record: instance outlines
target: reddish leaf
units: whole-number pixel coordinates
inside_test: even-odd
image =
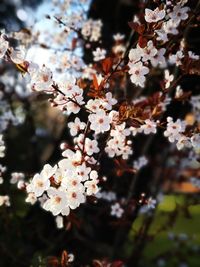
[[[96,90],[98,90],[99,89],[98,82],[97,78],[95,74],[93,74],[93,85]]]
[[[128,24],[130,27],[131,28],[140,34],[143,34],[145,30],[145,26],[146,25],[142,24],[141,25],[135,22],[131,22],[133,21],[129,22],[128,23]]]
[[[140,36],[138,42],[139,46],[142,48],[146,47],[148,40],[142,36]]]
[[[137,31],[139,34],[143,34],[145,30],[145,25],[143,24],[141,25],[139,25],[137,29]]]
[[[135,30],[137,28],[138,24],[132,21],[128,22],[128,24],[130,28]]]
[[[105,74],[108,74],[110,71],[112,67],[113,61],[111,57],[109,57],[105,58],[102,62],[102,67]]]
[[[65,249],[62,253],[61,260],[61,266],[63,267],[67,267],[68,263],[68,254],[66,250]]]

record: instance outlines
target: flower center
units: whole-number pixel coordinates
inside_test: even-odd
[[[61,197],[57,196],[55,197],[55,201],[58,205],[61,201]]]

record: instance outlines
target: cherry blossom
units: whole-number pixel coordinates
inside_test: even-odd
[[[178,24],[179,22],[180,24],[181,20],[185,20],[189,17],[188,16],[189,7],[183,7],[179,4],[178,4],[175,6],[174,7],[172,12],[168,14],[170,18],[177,22]]]
[[[149,197],[149,199],[147,201],[147,207],[150,209],[154,209],[157,202],[156,200],[151,197]]]
[[[68,204],[71,209],[76,209],[80,204],[85,202],[86,198],[85,200],[85,196],[83,190],[84,189],[76,190],[71,189],[67,191],[67,198]]]
[[[10,205],[10,200],[9,196],[6,195],[4,196],[1,195],[0,198],[0,206],[4,205],[9,207],[11,204]]]
[[[136,84],[134,85],[140,85],[138,86],[144,87],[145,80],[146,80],[145,76],[148,72],[149,74],[149,68],[144,66],[142,63],[142,62],[135,63],[129,62],[129,64],[128,64],[130,69],[129,70],[129,74],[131,74],[131,76],[130,78],[132,83]]]
[[[96,134],[103,133],[109,130],[110,128],[110,123],[111,121],[109,117],[104,110],[100,110],[95,114],[90,114],[88,117],[89,120],[91,124],[90,126],[91,130],[93,130]]]
[[[166,32],[168,34],[176,35],[178,34],[178,30],[177,29],[178,25],[177,21],[171,20],[169,20],[163,24],[163,28],[164,32]]]
[[[87,181],[85,183],[86,190],[86,194],[89,196],[92,195],[96,195],[99,190],[98,184],[98,180],[94,179],[93,180]]]
[[[188,54],[191,59],[195,60],[199,60],[199,55],[197,55],[191,51],[188,51]]]
[[[169,70],[165,70],[164,74],[165,76],[165,88],[169,88],[171,83],[174,79],[174,75],[172,73],[170,76]]]
[[[183,135],[178,139],[178,141],[176,145],[177,149],[180,150],[186,147],[188,148],[192,147],[191,146],[190,138],[187,137]]]
[[[149,60],[151,61],[153,57],[154,58],[155,57],[157,53],[157,49],[154,46],[152,41],[148,41],[147,45],[146,47],[142,49],[142,61],[145,62]]]
[[[56,218],[55,219],[57,228],[60,229],[64,227],[63,218],[62,216],[56,216]]]
[[[119,41],[120,41],[124,40],[125,36],[125,35],[119,33],[115,33],[117,34],[113,35],[113,39],[118,42]]]
[[[93,41],[96,42],[100,39],[101,35],[101,32],[102,24],[101,20],[97,20],[89,19],[87,21],[83,22],[83,23],[82,27],[81,32],[85,39],[88,39],[93,42]]]
[[[95,113],[98,111],[101,105],[101,101],[98,99],[91,99],[87,102],[86,107],[86,108]]]
[[[75,122],[70,122],[69,121],[68,126],[70,130],[70,134],[73,136],[76,136],[80,130],[84,130],[86,126],[86,125],[83,121],[82,123],[78,117],[76,117],[74,121]]]
[[[164,29],[159,29],[161,30],[155,30],[155,32],[157,35],[156,39],[159,41],[163,41],[161,42],[165,43],[169,40],[166,32]]]
[[[37,196],[36,198],[35,193],[31,192],[30,192],[25,200],[25,202],[30,203],[32,205],[34,205],[37,201]]]
[[[41,196],[44,192],[46,190],[50,187],[50,182],[48,178],[49,177],[45,177],[41,174],[35,174],[32,180],[30,185],[29,185],[27,189],[29,193],[30,192],[33,192],[37,198],[38,197]]]
[[[144,121],[146,123],[142,125],[141,128],[140,128],[143,133],[147,135],[151,133],[154,133],[154,135],[157,131],[157,126],[156,122],[153,121],[149,119],[148,119]]]
[[[177,119],[176,122],[173,122],[173,119],[170,117],[168,117],[167,120],[167,128],[164,132],[164,136],[168,137],[168,138],[170,142],[174,142],[174,141],[179,139],[182,136],[179,134],[185,131],[186,124],[185,122],[180,120],[181,119]]]
[[[79,190],[83,190],[83,184],[81,182],[81,178],[71,171],[67,171],[64,175],[64,177],[62,179],[61,185],[64,189],[77,190],[77,191]]]
[[[85,150],[87,154],[88,155],[90,156],[94,154],[94,153],[98,153],[100,150],[98,146],[98,142],[96,140],[92,140],[88,138],[86,138],[85,141]]]
[[[80,178],[82,180],[80,181],[85,181],[89,179],[89,175],[91,172],[91,168],[86,166],[86,163],[85,162],[80,165],[78,167],[77,165],[76,172]]]
[[[159,8],[157,8],[153,10],[146,8],[145,11],[145,18],[146,22],[150,23],[154,23],[159,21],[163,19],[165,16],[165,10],[159,10]]]
[[[121,138],[124,139],[125,139],[125,137],[130,135],[130,129],[126,128],[126,124],[125,123],[121,123],[123,124],[116,125],[114,129],[112,129],[110,135],[113,137],[119,137],[119,134]]]
[[[54,188],[49,188],[47,191],[47,192],[49,199],[44,203],[43,208],[48,211],[50,211],[52,212],[54,216],[56,216],[61,213],[62,215],[67,216],[69,213],[69,206],[68,208],[67,203],[68,203],[66,193],[59,188],[58,189]]]
[[[110,92],[108,92],[107,94],[106,92],[105,99],[104,98],[101,104],[103,107],[104,108],[108,110],[112,110],[112,106],[114,106],[117,102],[117,100],[116,99],[112,97],[112,93]]]
[[[124,212],[124,211],[121,207],[119,203],[116,203],[112,205],[111,208],[111,215],[117,217],[117,218],[121,218]]]
[[[41,172],[42,177],[44,177],[44,179],[48,179],[54,175],[57,169],[57,168],[56,164],[53,168],[50,164],[45,164]]]
[[[67,170],[67,168],[73,168],[73,166],[74,166],[80,162],[81,162],[82,156],[81,152],[79,150],[75,151],[75,152],[69,149],[67,149],[62,153],[63,157],[66,157],[66,159],[61,160],[59,163],[59,167],[62,168],[64,167],[64,170]]]
[[[130,62],[134,62],[132,63],[138,62],[141,58],[142,54],[142,50],[138,45],[138,47],[134,49],[132,48],[129,52],[129,58]]]
[[[21,180],[24,180],[25,176],[24,173],[13,172],[12,174],[11,172],[11,176],[10,183],[13,184],[14,184]]]
[[[183,91],[181,87],[180,86],[179,84],[176,88],[175,96],[176,98],[180,98],[183,94]]]
[[[160,48],[162,49],[157,50],[157,52],[151,59],[151,63],[153,67],[157,67],[158,65],[163,68],[166,67],[166,60],[164,56],[164,55],[166,51],[166,49],[164,48]]]
[[[135,168],[135,169],[139,170],[147,164],[148,162],[147,158],[144,156],[139,157],[136,161],[133,162],[133,168]]]
[[[174,55],[170,55],[169,60],[170,64],[177,64],[175,65],[180,66],[182,64],[181,60],[182,60],[184,56],[182,51],[176,51],[178,52]]]
[[[31,76],[31,85],[33,90],[40,91],[51,90],[51,86],[53,82],[52,81],[52,73],[50,69],[45,66],[44,66],[40,69],[36,69],[32,71],[29,67],[29,71]]]
[[[94,52],[93,50],[94,61],[99,61],[104,59],[106,55],[106,50],[104,49],[102,49],[98,47]]]
[[[103,199],[109,202],[116,201],[116,193],[111,191],[99,191],[96,195],[97,198],[102,199]]]
[[[109,156],[110,157],[114,157],[115,155],[120,156],[122,156],[123,159],[127,159],[129,155],[131,155],[132,154],[131,143],[126,140],[126,137],[130,135],[131,132],[130,131],[128,128],[124,128],[126,127],[125,123],[124,123],[117,125],[111,130],[110,135],[112,137],[107,143],[106,148],[105,146],[105,151]]]

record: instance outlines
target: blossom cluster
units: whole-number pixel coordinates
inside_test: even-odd
[[[154,67],[166,68],[169,64],[176,64],[176,66],[182,65],[182,61],[184,58],[184,46],[181,46],[179,50],[175,54],[171,54],[166,51],[166,42],[170,41],[168,36],[178,35],[179,31],[178,28],[182,21],[187,20],[189,16],[188,13],[190,9],[189,7],[184,7],[185,1],[180,1],[174,6],[170,2],[164,5],[162,9],[158,8],[153,10],[146,8],[145,11],[145,21],[151,25],[148,34],[151,34],[156,37],[156,41],[148,40],[144,39],[142,44],[140,43],[137,44],[136,48],[132,48],[129,53],[129,63],[128,63],[131,82],[137,86],[144,87],[146,79],[146,75],[150,72],[150,63]],[[187,51],[187,55],[190,59],[194,60],[198,60],[199,56],[194,54],[192,51]],[[141,24],[139,20],[135,18],[135,22],[138,28]],[[156,30],[153,28],[156,27]]]
[[[65,216],[69,215],[70,209],[76,209],[80,204],[85,202],[87,196],[93,195],[97,193],[99,189],[98,184],[99,181],[97,172],[91,168],[91,160],[89,163],[85,158],[84,160],[81,153],[78,149],[75,153],[71,149],[67,149],[62,153],[65,158],[58,162],[58,164],[53,167],[48,164],[45,165],[40,173],[35,174],[26,189],[29,195],[28,194],[27,202],[32,202],[33,198],[37,199],[45,195],[47,196],[42,206],[46,210],[51,211],[54,216],[61,214]]]
[[[146,8],[143,20],[135,17],[133,23],[133,29],[140,35],[138,41],[129,48],[125,43],[125,36],[119,33],[113,35],[114,44],[110,51],[104,50],[101,40],[102,21],[98,20],[88,19],[82,13],[66,15],[62,12],[62,17],[54,16],[55,22],[63,29],[50,38],[57,44],[54,48],[43,44],[40,45],[53,51],[59,46],[63,48],[52,54],[50,62],[55,66],[50,67],[46,64],[38,64],[29,59],[25,47],[11,47],[10,36],[3,33],[0,36],[0,58],[8,62],[12,62],[22,73],[28,89],[36,94],[45,93],[51,106],[59,109],[68,119],[67,126],[72,137],[72,145],[62,142],[61,147],[63,158],[53,167],[49,164],[44,165],[40,173],[35,174],[29,182],[25,182],[23,173],[14,172],[11,176],[11,184],[17,183],[18,188],[27,190],[28,196],[26,201],[34,204],[38,198],[44,209],[57,216],[58,224],[62,226],[62,221],[59,216],[68,216],[71,210],[78,208],[80,204],[85,203],[88,197],[96,195],[97,199],[115,201],[111,206],[111,214],[119,218],[126,212],[117,201],[117,196],[111,193],[100,192],[101,156],[107,157],[127,162],[126,170],[132,173],[139,170],[149,162],[143,155],[129,165],[128,161],[134,153],[135,136],[139,134],[145,136],[156,134],[161,130],[170,143],[176,143],[178,150],[185,148],[194,149],[197,154],[200,150],[200,135],[198,127],[194,123],[192,131],[185,120],[178,119],[174,121],[172,117],[165,118],[164,114],[169,104],[173,104],[173,100],[181,101],[185,97],[184,90],[176,81],[176,73],[172,73],[172,67],[183,69],[187,59],[191,65],[200,58],[191,51],[188,51],[183,39],[179,40],[178,49],[167,49],[174,35],[178,35],[180,27],[184,25],[189,17],[189,8],[184,6],[187,1],[181,1],[174,5],[168,2],[164,5],[158,7],[153,10]],[[160,90],[154,94],[146,96],[139,90],[129,102],[124,92],[128,86],[128,76],[134,85],[144,88],[148,77],[155,74],[159,70]],[[198,125],[200,116],[199,96],[191,96],[189,102],[192,108],[199,115],[195,118]],[[79,49],[81,47],[91,50],[92,62],[85,63]],[[5,118],[0,118],[4,123],[3,130],[7,128],[6,119],[15,122],[15,116],[9,112],[3,112]],[[150,196],[145,206],[155,208],[156,201]],[[69,47],[63,47],[67,37],[72,39]],[[0,155],[4,155],[5,148],[1,144]],[[124,91],[117,92],[116,88],[122,85]],[[175,88],[174,100],[170,90]],[[68,1],[65,7],[73,3]],[[49,20],[53,19],[49,16]]]
[[[190,137],[186,136],[184,133],[186,129],[186,122],[179,119],[176,120],[176,122],[173,122],[173,118],[169,117],[167,119],[167,127],[165,131],[164,132],[164,136],[166,136],[171,143],[177,141],[176,145],[178,149],[179,150],[184,148],[184,147],[188,148],[192,147],[196,149],[197,150],[199,150],[200,136],[199,132],[195,134],[195,133]]]

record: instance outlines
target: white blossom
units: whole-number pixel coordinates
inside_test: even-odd
[[[67,198],[68,204],[71,209],[76,209],[80,204],[85,202],[86,198],[85,200],[85,196],[83,190],[84,189],[76,190],[71,189],[67,191]]]
[[[41,69],[37,69],[32,72],[30,72],[30,67],[29,70],[31,77],[31,85],[33,90],[39,91],[52,90],[51,88],[52,82],[53,84],[52,77],[52,73],[50,69],[45,66],[44,65]]]
[[[114,35],[113,34],[113,39],[116,41],[120,41],[124,40],[125,36],[125,35],[118,33]]]
[[[89,120],[91,124],[90,127],[90,129],[94,131],[96,134],[103,133],[109,130],[110,128],[110,124],[111,120],[109,116],[108,116],[104,110],[100,110],[95,114],[90,114],[88,117]]]
[[[157,126],[156,122],[153,121],[149,119],[147,119],[143,122],[145,122],[145,124],[143,124],[140,128],[143,133],[147,135],[151,133],[154,133],[154,135],[157,131]]]
[[[25,202],[30,203],[32,205],[34,205],[36,203],[37,199],[37,196],[36,198],[35,193],[31,192],[30,192],[25,200]]]
[[[165,70],[164,74],[165,76],[165,87],[166,89],[169,88],[171,83],[174,79],[174,75],[169,73],[169,70]]]
[[[165,16],[165,10],[163,9],[164,10],[159,10],[159,8],[157,8],[153,10],[146,8],[145,11],[145,18],[146,22],[150,23],[154,23],[159,21],[163,19]]]
[[[107,110],[112,110],[112,106],[114,106],[117,102],[117,100],[116,99],[112,97],[112,93],[111,92],[107,92],[109,93],[106,93],[104,100],[103,98],[101,102],[102,107],[106,109]]]
[[[121,218],[124,212],[124,211],[121,207],[119,203],[116,203],[112,205],[111,208],[111,215],[117,217],[117,218]]]
[[[170,18],[177,22],[178,23],[182,22],[180,21],[182,20],[186,20],[188,17],[188,11],[190,10],[189,7],[183,7],[179,4],[178,4],[175,6],[174,7],[172,12],[168,14]]]
[[[97,193],[99,190],[98,184],[98,180],[96,179],[92,179],[94,180],[87,181],[85,182],[86,192],[86,193],[88,196],[97,194]]]
[[[70,130],[70,134],[73,136],[76,136],[80,130],[84,130],[86,126],[86,125],[83,121],[82,123],[78,117],[76,117],[74,121],[75,122],[70,122],[69,121],[68,126]]]
[[[10,206],[10,199],[8,195],[3,195],[5,196],[0,195],[0,207],[4,205],[8,207]]]
[[[25,176],[24,173],[17,172],[13,172],[12,174],[11,172],[11,176],[10,183],[13,184],[14,184],[21,180],[24,180]]]
[[[171,117],[168,117],[167,120],[167,128],[164,132],[164,136],[168,137],[168,138],[170,142],[174,142],[180,138],[181,136],[181,132],[182,134],[185,130],[186,125],[184,121],[182,121],[179,119],[177,119],[174,123],[173,120]]]
[[[98,142],[96,140],[92,140],[88,138],[86,138],[85,141],[85,149],[86,153],[90,156],[94,154],[94,153],[98,153],[100,150],[98,146]]]
[[[133,163],[133,168],[137,169],[138,170],[139,170],[147,164],[148,162],[147,158],[144,156],[139,157],[137,160],[136,159]]]
[[[153,57],[154,58],[155,57],[158,51],[157,50],[154,46],[152,41],[150,41],[152,40],[148,41],[147,45],[142,50],[142,61],[145,62],[149,60],[151,61]]]
[[[64,227],[63,218],[62,216],[56,216],[56,218],[55,219],[57,228],[60,229]]]
[[[141,59],[142,54],[142,50],[138,45],[137,48],[133,49],[133,47],[129,52],[129,60],[134,63],[137,62]]]
[[[96,61],[96,62],[104,59],[106,55],[106,50],[104,49],[102,49],[98,47],[97,49],[96,47],[96,50],[92,52],[94,57],[94,61]]]
[[[131,78],[130,76],[132,83],[135,83],[133,84],[138,85],[142,87],[144,87],[145,80],[146,80],[145,76],[148,72],[149,74],[149,68],[143,65],[142,62],[135,63],[129,62],[128,67],[129,65],[129,74],[131,74]]]
[[[61,213],[62,215],[66,216],[69,214],[70,210],[68,206],[68,204],[66,192],[62,191],[59,187],[58,189],[52,187],[48,189],[47,192],[49,199],[44,203],[43,208],[48,211],[50,211],[52,212],[54,216],[56,216]]]
[[[33,192],[37,198],[38,197],[41,196],[44,192],[46,190],[50,187],[50,182],[48,178],[43,176],[40,174],[35,174],[32,180],[30,186],[29,184],[28,190],[29,192]]]

